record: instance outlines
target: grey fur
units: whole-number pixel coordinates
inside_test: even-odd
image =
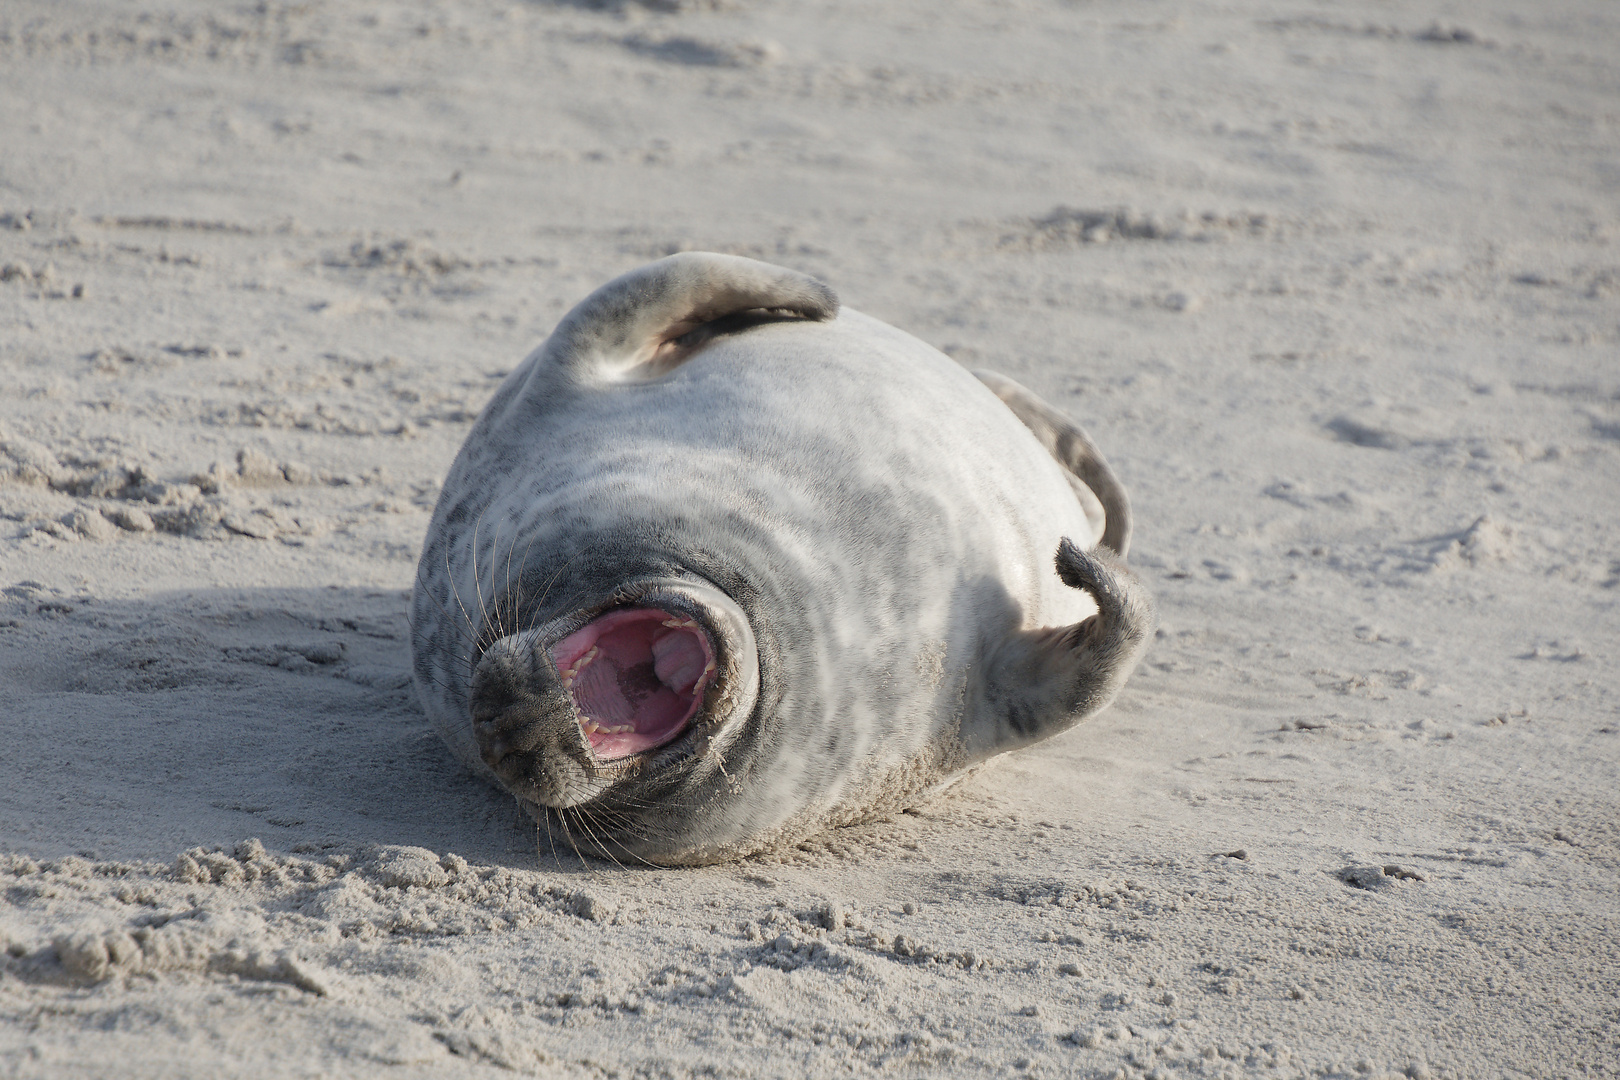
[[[1143,653],[1152,628],[1151,602],[1120,559],[1094,549],[1100,539],[1122,553],[1130,535],[1125,494],[1084,432],[1009,379],[972,374],[913,337],[838,305],[830,289],[800,274],[740,258],[696,253],[674,256],[620,277],[587,298],[504,384],[481,415],[448,476],[425,541],[412,610],[415,683],[429,715],[460,758],[507,788],[563,841],[618,859],[684,865],[737,857],[904,805],[957,770],[1071,726],[1109,704]],[[580,733],[547,647],[604,610],[627,603],[687,613],[705,627],[722,662],[690,731],[641,760],[596,763]]]

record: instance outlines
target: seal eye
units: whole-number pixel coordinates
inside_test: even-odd
[[[653,749],[674,740],[687,726],[702,704],[703,695],[716,670],[714,651],[704,627],[691,618],[651,607],[608,611],[550,648],[565,690],[571,695],[582,730],[599,760],[616,760]]]

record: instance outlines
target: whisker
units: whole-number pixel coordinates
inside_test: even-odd
[[[609,842],[631,860],[643,866],[650,867],[659,866],[636,852],[625,841],[610,833],[605,833]],[[622,869],[628,869],[618,858],[613,855],[606,845],[598,841],[604,855],[612,861]],[[635,837],[636,839],[647,840],[647,837]]]
[[[566,815],[559,812],[557,816],[564,832],[565,841],[585,866],[588,873],[595,873],[589,865],[573,838],[567,822]]]
[[[554,833],[550,825],[551,812],[548,807],[544,820],[537,818],[536,823],[537,830],[543,827],[551,852],[553,862],[560,868],[561,864],[556,848]]]
[[[462,615],[462,620],[470,630],[476,630],[464,603],[459,594],[459,588],[451,569],[449,549],[447,545],[445,552],[445,574],[451,590],[452,595]]]
[[[595,832],[591,829],[587,814],[578,808],[575,808],[577,822],[584,831],[592,844],[602,856],[612,862],[621,870],[626,869],[596,837]]]
[[[526,623],[531,621],[524,618],[522,610],[523,574],[528,565],[529,556],[536,538],[531,536],[523,557],[519,565],[519,573],[515,582],[515,596],[512,602],[513,606],[514,624],[513,633]],[[509,550],[507,580],[509,592],[512,588],[514,581],[511,571],[511,555],[515,548],[515,542]]]
[[[614,808],[593,808],[593,812],[610,824],[615,824],[619,832],[629,834],[632,838],[648,842],[659,838],[639,820]],[[648,861],[631,851],[616,835],[613,840],[633,857],[644,862]],[[662,838],[673,838],[676,834],[672,832],[663,833]]]
[[[515,593],[512,571],[512,558],[515,553],[515,539],[509,547],[506,563],[505,581],[503,586],[508,613],[513,623],[506,633],[517,633],[521,627],[521,580],[519,579]],[[532,536],[525,552],[524,561],[519,564],[520,573],[527,560],[529,548],[532,548],[533,539]]]
[[[458,607],[461,607],[462,619],[458,620],[446,607],[444,603],[425,585],[418,580],[416,591],[436,607],[448,626],[459,628],[461,622],[466,622],[470,628],[471,623],[461,602],[449,569],[449,553],[447,548],[445,557],[446,565],[446,578],[454,594]],[[453,688],[439,684],[441,688],[454,693]]]
[[[477,636],[481,644],[484,636],[488,631],[490,621],[489,614],[484,602],[483,591],[478,562],[479,550],[478,532],[482,522],[483,512],[475,522],[471,543],[472,571],[474,580],[475,592],[482,618],[482,626]]]

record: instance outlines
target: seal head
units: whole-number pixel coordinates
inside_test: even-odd
[[[499,637],[478,658],[471,682],[471,719],[481,758],[501,783],[522,800],[557,811],[587,803],[638,772],[680,769],[688,776],[705,760],[718,760],[722,747],[752,709],[759,690],[757,650],[746,616],[729,597],[710,586],[675,580],[627,582],[606,606],[564,616],[539,627]]]

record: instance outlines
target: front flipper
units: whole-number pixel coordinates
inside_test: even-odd
[[[1112,702],[1143,655],[1154,631],[1155,617],[1151,596],[1118,558],[1101,548],[1088,553],[1064,538],[1056,554],[1056,570],[1065,585],[1086,591],[1094,599],[1099,612],[1072,626],[1018,631],[987,653],[974,703],[963,726],[962,738],[970,763],[1052,736],[1096,714]]]
[[[765,323],[785,321],[828,321],[836,317],[840,305],[836,295],[827,285],[799,272],[741,257],[702,252],[683,252],[635,269],[598,288],[563,318],[544,347],[547,356],[575,381],[637,382],[655,379],[674,370],[715,338]]]
[[[1101,516],[1100,543],[1122,557],[1128,553],[1132,530],[1130,505],[1124,489],[1098,448],[1080,426],[1016,381],[991,371],[976,370],[972,373],[991,390],[1030,430],[1048,451],[1068,472],[1077,497],[1095,529]]]

